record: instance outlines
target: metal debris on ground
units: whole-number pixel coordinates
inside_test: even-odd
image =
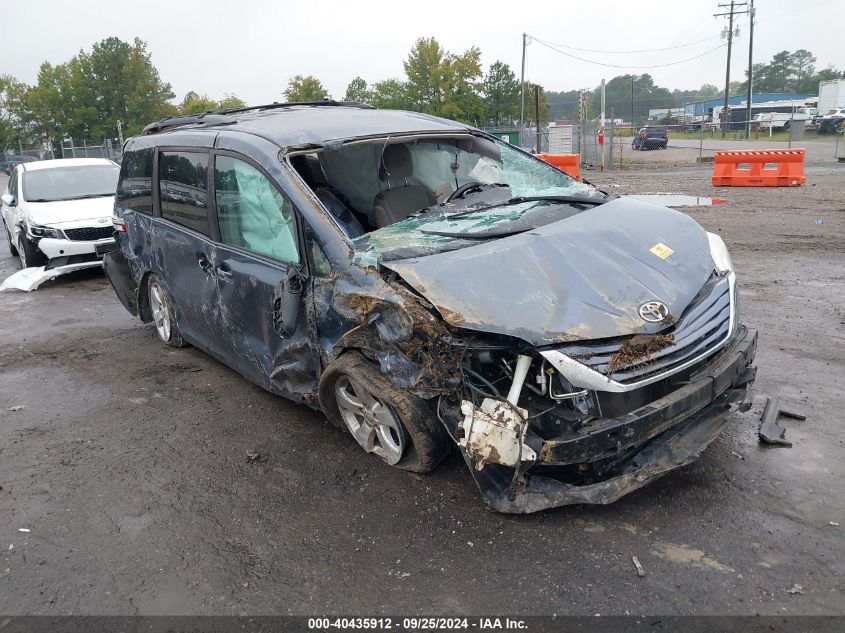
[[[639,560],[637,556],[632,556],[632,561],[635,566],[638,577],[645,577],[646,573]]]
[[[798,594],[802,594],[803,590],[802,586],[796,583],[793,587],[788,590],[788,594],[789,593],[793,595]]]
[[[19,528],[18,531],[24,533],[29,533],[31,530],[28,528]]]
[[[260,457],[261,457],[260,453],[256,451],[248,451],[246,454],[248,463],[249,462],[260,461]]]
[[[788,411],[783,409],[779,398],[767,398],[761,418],[761,422],[758,433],[761,442],[789,447],[793,444],[785,438],[786,429],[778,423],[778,418],[782,415],[789,418],[799,420],[806,420],[805,416],[800,414]]]
[[[26,406],[24,405],[16,405],[9,408],[9,411],[13,412],[22,410],[26,408]]]

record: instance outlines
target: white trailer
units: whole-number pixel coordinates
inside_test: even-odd
[[[817,108],[820,115],[823,116],[833,110],[841,108],[845,108],[845,78],[835,79],[836,80],[821,81],[819,85],[819,92]]]

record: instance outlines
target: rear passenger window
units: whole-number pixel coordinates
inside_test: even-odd
[[[207,153],[183,152],[162,152],[159,157],[159,191],[162,217],[209,236],[207,179],[208,157]]]
[[[300,260],[297,248],[292,205],[260,171],[246,162],[227,156],[217,156],[215,160],[215,185],[218,222],[222,242],[261,255],[287,263],[299,264]]]
[[[125,152],[123,156],[116,195],[116,202],[126,208],[144,214],[152,214],[152,178],[154,149],[149,148]]]

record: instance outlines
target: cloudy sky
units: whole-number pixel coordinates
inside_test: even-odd
[[[5,6],[0,71],[34,84],[41,62],[60,63],[105,37],[116,36],[130,42],[135,35],[145,40],[163,79],[171,84],[179,100],[190,90],[218,98],[230,92],[253,104],[277,101],[290,76],[310,73],[321,79],[333,97],[342,98],[347,83],[358,74],[370,82],[403,75],[402,62],[417,37],[434,35],[449,51],[460,52],[474,45],[480,48],[485,68],[497,59],[507,62],[519,76],[522,32],[551,44],[565,55],[536,41],[527,48],[526,77],[553,91],[593,87],[602,79],[625,73],[651,73],[658,84],[671,88],[695,89],[704,82],[724,86],[726,50],[719,36],[727,20],[713,17],[721,0],[670,0],[591,2],[526,2],[438,0],[419,1],[349,0],[294,1],[275,0],[25,0]],[[841,0],[756,0],[755,61],[767,61],[777,50],[806,48],[817,56],[819,66],[845,67]],[[736,41],[732,77],[740,80],[747,61],[748,21],[744,15],[739,21],[740,39]],[[641,53],[607,53],[595,51],[627,51],[652,49]],[[601,66],[592,61],[630,68]]]

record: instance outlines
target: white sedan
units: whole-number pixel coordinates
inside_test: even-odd
[[[18,164],[12,171],[6,192],[2,196],[2,216],[11,254],[19,256],[22,268],[41,267],[48,271],[60,268],[76,269],[100,266],[103,253],[114,244],[111,220],[119,168],[113,161],[98,158],[51,160]]]

